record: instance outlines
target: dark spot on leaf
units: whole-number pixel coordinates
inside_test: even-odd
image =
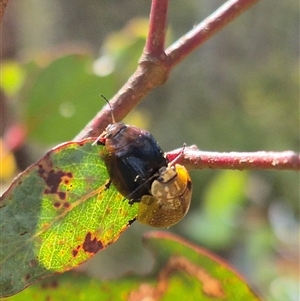
[[[76,257],[78,253],[78,250],[74,249],[73,248],[72,253],[73,257]]]
[[[76,257],[81,247],[81,245],[79,245],[75,248],[77,249],[73,249],[72,252],[73,257]]]
[[[30,261],[30,266],[32,267],[36,267],[38,265],[38,261],[33,259],[33,260]]]
[[[70,203],[66,202],[63,203],[63,204],[65,208],[69,208],[70,207]]]
[[[28,281],[30,279],[31,275],[30,274],[26,274],[25,276],[25,280]]]
[[[25,231],[21,233],[20,232],[20,236],[22,236],[28,233],[28,231]]]
[[[58,192],[58,195],[61,200],[65,200],[66,198],[66,193],[64,192]]]
[[[54,205],[54,207],[58,208],[62,205],[61,204],[60,202],[56,202],[52,205]]]
[[[49,193],[57,193],[57,190],[62,180],[62,178],[65,174],[64,172],[59,170],[56,172],[53,170],[52,170],[45,176],[43,176],[44,179],[48,187],[49,187],[48,192]]]
[[[65,184],[70,182],[70,180],[73,176],[71,172],[65,172],[61,170],[57,170],[53,169],[53,167],[51,163],[46,161],[45,165],[44,167],[42,163],[37,166],[39,167],[38,172],[39,176],[43,178],[47,186],[47,187],[44,191],[45,194],[57,194],[58,196],[61,200],[65,200],[66,198],[66,193],[61,191],[58,191],[59,186],[62,182]]]
[[[86,236],[83,245],[83,249],[85,252],[94,253],[94,254],[98,252],[99,250],[103,249],[103,245],[102,242],[95,237],[92,240],[92,235],[89,231]]]

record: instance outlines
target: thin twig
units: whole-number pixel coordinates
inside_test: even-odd
[[[148,35],[144,51],[144,53],[150,54],[151,56],[158,57],[165,52],[164,51],[165,36],[166,32],[167,20],[168,0],[153,0],[152,2],[150,14],[149,28]]]
[[[202,169],[206,168],[213,169],[251,170],[289,170],[300,171],[300,155],[292,151],[274,152],[261,151],[255,152],[232,152],[226,153],[202,151],[198,150],[194,145],[189,147],[185,147],[183,156],[178,156],[182,152],[182,148],[167,153],[167,156],[170,162],[177,157],[178,157],[178,163],[183,164],[189,169]]]
[[[244,12],[257,2],[260,0],[231,0],[228,1],[212,14],[173,44],[167,48],[166,53],[169,59],[169,64],[173,67],[176,65],[188,55],[197,48],[203,44],[211,37],[214,35],[229,23],[235,19]]]

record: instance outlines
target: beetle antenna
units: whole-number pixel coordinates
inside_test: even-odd
[[[101,97],[105,100],[109,107],[112,121],[113,124],[117,123],[115,121],[115,120],[112,107],[110,103],[106,97],[104,95],[100,94]],[[93,145],[97,144],[97,143],[100,139],[104,132],[98,136],[97,139],[91,144]]]
[[[110,103],[106,97],[104,95],[100,94],[101,97],[105,100],[108,105],[110,109],[111,119],[112,119],[112,123],[116,123],[114,116],[112,107]]]
[[[184,154],[185,146],[186,148],[186,143],[183,143],[183,146],[181,150],[177,156],[168,164],[168,166],[172,166],[176,164],[175,163],[178,159],[179,158]]]

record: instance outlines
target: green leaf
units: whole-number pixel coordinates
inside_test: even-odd
[[[71,271],[60,275],[48,278],[37,283],[16,295],[5,299],[5,301],[22,301],[27,300],[40,301],[49,300],[54,301],[69,300],[92,301],[127,300],[126,298],[130,292],[131,287],[137,280],[136,278],[128,279],[105,281],[101,281],[98,279],[92,279],[85,275]]]
[[[179,237],[169,233],[161,231],[153,232],[146,235],[146,243],[155,253],[157,261],[156,267],[159,274],[158,278],[160,282],[157,287],[164,284],[166,291],[162,300],[192,300],[215,301],[219,300],[242,301],[256,301],[260,300],[256,294],[251,289],[240,275],[224,261],[207,250],[191,243]]]
[[[86,121],[91,119],[102,107],[104,100],[98,95],[102,94],[108,97],[113,94],[115,87],[114,81],[112,75],[99,77],[92,73],[92,59],[87,55],[83,55],[76,54],[61,57],[53,61],[44,68],[33,68],[32,64],[28,65],[28,80],[25,84],[22,100],[24,119],[29,137],[44,144],[55,143],[68,140],[75,135],[86,125]]]
[[[161,231],[157,231],[146,234],[144,243],[154,252],[157,260],[156,267],[152,274],[145,277],[129,275],[120,279],[116,279],[109,281],[102,281],[98,279],[91,279],[84,275],[72,272],[50,278],[43,281],[31,287],[17,295],[7,299],[7,301],[40,300],[46,300],[51,299],[52,301],[69,300],[93,301],[100,300],[104,301],[112,300],[116,301],[121,300],[158,300],[171,301],[175,300],[204,301],[222,301],[226,300],[235,301],[258,301],[260,300],[239,275],[224,262],[204,249],[190,243],[176,236],[166,232]],[[39,299],[35,299],[37,295]]]
[[[137,206],[129,204],[117,191],[113,185],[107,186],[109,178],[101,154],[104,146],[91,144],[95,139],[87,139],[80,142],[71,142],[63,144],[49,151],[44,157],[24,171],[13,183],[0,199],[0,213],[1,217],[0,232],[0,264],[1,268],[0,291],[0,296],[9,296],[23,289],[40,278],[65,271],[77,266],[115,241],[135,217],[137,213]]]

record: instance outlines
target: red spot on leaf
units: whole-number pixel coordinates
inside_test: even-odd
[[[72,250],[72,253],[73,257],[76,257],[81,247],[81,245],[78,245],[77,248]]]
[[[54,207],[58,208],[62,205],[61,204],[60,202],[56,202],[52,205],[54,205]]]
[[[85,252],[94,253],[94,254],[103,249],[103,245],[102,242],[95,237],[92,240],[92,235],[89,231],[86,236],[83,245],[83,249]]]
[[[64,192],[58,192],[58,195],[61,200],[65,200],[66,198],[66,193]]]
[[[69,208],[70,207],[70,203],[66,202],[64,202],[63,205],[65,208]]]

